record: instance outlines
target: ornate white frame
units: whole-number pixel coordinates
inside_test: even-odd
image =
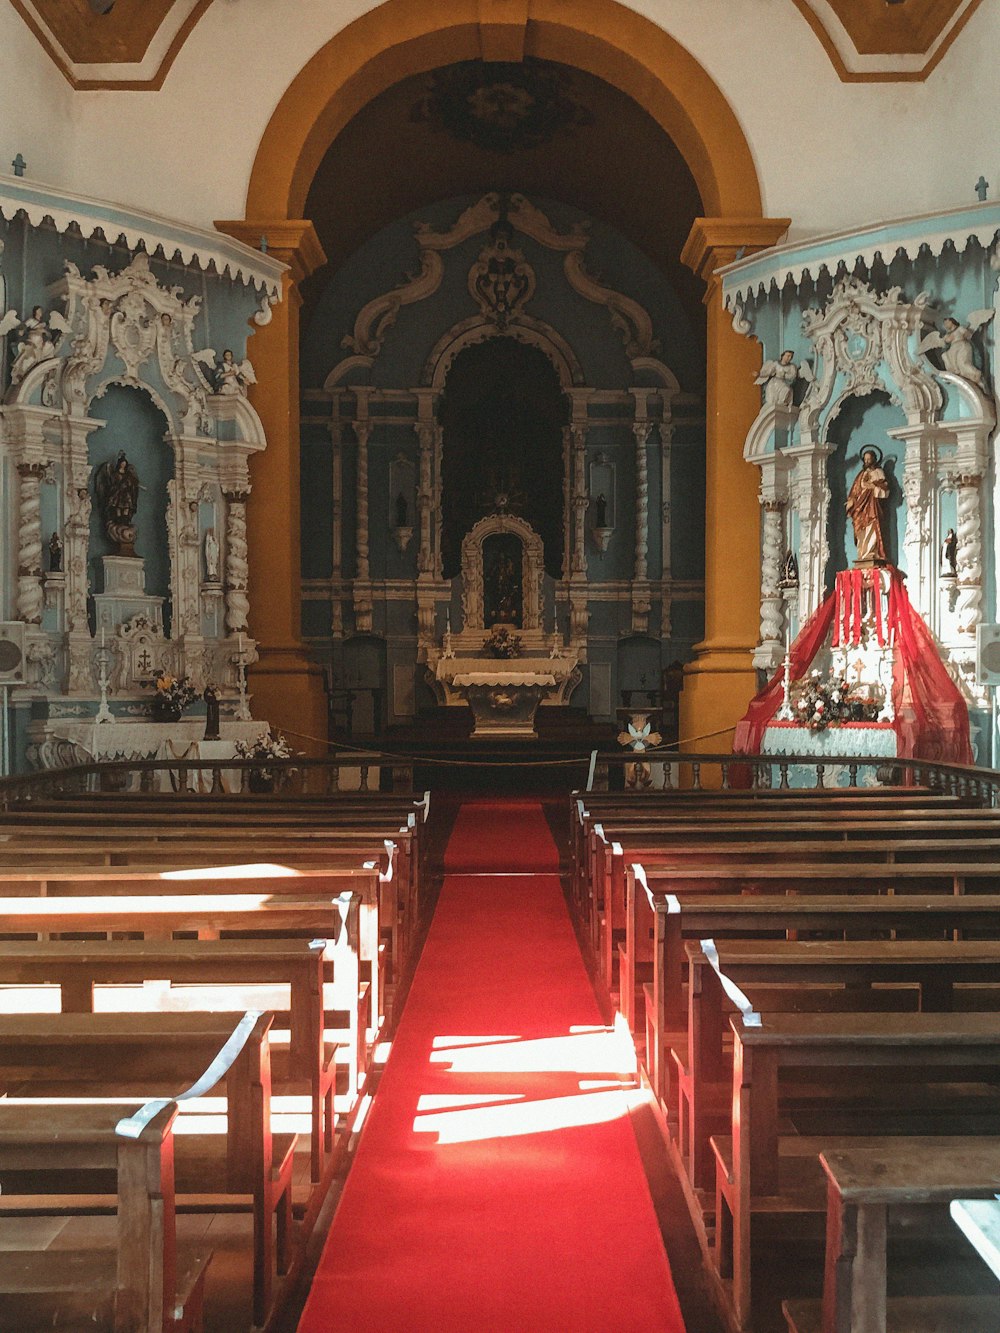
[[[529,633],[541,631],[541,616],[544,567],[544,551],[541,536],[523,519],[513,514],[492,514],[478,521],[463,539],[461,551],[463,634],[473,631],[477,637],[487,630],[484,621],[483,546],[489,536],[500,533],[512,533],[519,538],[522,548],[522,563],[523,629]]]

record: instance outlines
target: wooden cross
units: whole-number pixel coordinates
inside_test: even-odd
[[[989,187],[989,183],[982,174],[981,174],[974,188],[980,202],[985,202],[987,199],[987,195]]]
[[[27,163],[19,151],[11,163],[15,176],[20,177],[24,176]]]

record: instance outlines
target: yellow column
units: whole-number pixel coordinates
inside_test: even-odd
[[[300,434],[299,429],[299,318],[301,281],[326,260],[310,220],[217,221],[216,228],[257,249],[266,236],[268,253],[290,267],[283,281],[282,299],[274,306],[271,321],[255,330],[249,350],[257,379],[248,397],[262,420],[268,447],[251,458],[252,489],[247,508],[251,606],[250,627],[258,644],[259,662],[248,672],[254,714],[288,734],[293,748],[324,754],[328,714],[320,669],[311,659],[301,637]]]
[[[704,752],[722,752],[731,749],[733,728],[757,689],[751,657],[758,638],[760,589],[758,471],[742,459],[747,430],[760,410],[760,390],[753,382],[762,362],[759,344],[736,333],[722,300],[722,282],[715,271],[733,261],[741,249],[745,255],[774,245],[786,231],[790,220],[757,218],[696,218],[682,252],[681,260],[706,282],[707,330],[705,597],[705,639],[695,647],[696,659],[686,667],[680,702],[680,736],[692,740],[682,748]]]

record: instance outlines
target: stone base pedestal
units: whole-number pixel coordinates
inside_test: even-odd
[[[140,557],[106,556],[102,558],[104,591],[94,594],[97,635],[103,628],[110,636],[118,625],[125,623],[140,615],[144,616],[152,626],[162,629],[162,610],[163,598],[146,594],[144,562]]]
[[[536,711],[543,696],[551,688],[543,684],[470,684],[465,685],[463,692],[475,719],[472,737],[486,739],[515,738],[538,738],[534,724]]]

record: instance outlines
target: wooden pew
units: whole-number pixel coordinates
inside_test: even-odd
[[[283,867],[289,879],[301,871],[314,875],[378,870],[377,903],[366,901],[362,909],[367,930],[365,957],[377,956],[379,979],[384,971],[386,983],[401,975],[417,923],[416,887],[408,857],[399,855],[398,843],[386,838],[381,847],[369,842],[367,849],[304,846],[275,839],[248,847],[243,839],[230,833],[214,841],[199,839],[175,846],[129,838],[115,839],[115,851],[106,842],[88,842],[73,852],[69,845],[46,839],[44,846],[27,849],[18,844],[0,843],[0,880],[26,871],[54,877],[91,867],[125,868],[133,865],[145,876],[158,867],[172,873],[214,867],[222,883],[226,878],[225,871],[242,880],[250,878],[253,866],[274,867],[273,874]],[[375,955],[375,935],[384,949],[384,956]]]
[[[31,869],[0,871],[0,895],[41,897],[52,900],[100,893],[110,897],[120,895],[145,896],[161,893],[175,897],[182,894],[256,896],[258,902],[285,897],[325,896],[329,902],[343,892],[359,894],[359,958],[370,986],[371,1038],[382,1025],[385,1013],[378,912],[381,877],[377,867],[331,870],[296,864],[292,857],[268,867],[252,864],[163,869],[161,865],[118,867],[76,867],[35,865]],[[68,933],[80,928],[49,925],[49,932]]]
[[[615,952],[626,933],[627,863],[631,861],[679,870],[693,864],[730,864],[755,865],[770,862],[885,863],[966,861],[974,857],[1000,862],[1000,823],[967,834],[965,825],[942,824],[933,837],[900,836],[896,826],[879,827],[875,837],[860,837],[849,843],[838,837],[824,836],[825,830],[808,820],[799,825],[786,825],[780,835],[765,826],[759,838],[719,837],[714,831],[704,830],[681,837],[673,833],[632,835],[624,846],[617,837],[609,843],[602,825],[595,826],[589,883],[585,891],[584,914],[589,918],[591,936],[606,984],[613,989]]]
[[[706,1186],[713,1084],[732,1083],[732,1067],[722,1048],[727,1015],[737,1009],[736,1002],[726,994],[719,973],[736,986],[757,1013],[858,1011],[870,1012],[885,1008],[918,1008],[923,1012],[950,1012],[954,1007],[954,987],[965,984],[983,988],[973,996],[965,996],[965,1008],[1000,1009],[1000,941],[905,940],[787,941],[705,939],[687,942],[688,978],[688,1011],[686,1057],[675,1051],[678,1080],[678,1135],[691,1180],[698,1188]],[[874,989],[890,985],[903,986],[909,991]]]
[[[174,1141],[175,1188],[178,1195],[192,1195],[203,1201],[223,1198],[230,1207],[234,1197],[245,1199],[253,1214],[253,1304],[255,1324],[263,1324],[271,1307],[275,1272],[287,1272],[291,1250],[291,1175],[296,1136],[272,1136],[270,1124],[270,1070],[268,1036],[273,1016],[251,1012],[244,1014],[76,1014],[0,1016],[0,1077],[10,1095],[26,1099],[60,1096],[160,1096],[180,1104],[221,1087],[225,1090],[228,1123],[225,1137],[192,1133],[176,1134]],[[60,1176],[54,1182],[42,1175],[35,1192],[65,1193]],[[272,1239],[272,1219],[276,1219],[277,1239]]]
[[[751,1217],[757,1213],[822,1211],[822,1178],[816,1154],[829,1143],[803,1138],[781,1138],[778,1095],[784,1073],[793,1069],[808,1070],[813,1082],[822,1081],[824,1067],[836,1072],[823,1086],[828,1097],[848,1105],[858,1092],[858,1079],[870,1081],[876,1073],[896,1087],[911,1079],[919,1085],[950,1077],[968,1084],[995,1085],[1000,1068],[1000,1027],[995,1013],[871,1013],[762,1015],[757,1027],[740,1016],[729,1020],[734,1036],[732,1136],[713,1136],[712,1145],[716,1155],[716,1263],[723,1279],[732,1273],[731,1301],[736,1326],[748,1328],[751,1315]]]
[[[17,1203],[19,1180],[36,1186],[39,1173],[101,1173],[115,1177],[117,1240],[115,1249],[0,1250],[0,1314],[4,1327],[24,1333],[37,1329],[92,1327],[147,1330],[151,1333],[187,1333],[200,1328],[205,1272],[211,1256],[207,1250],[176,1245],[174,1221],[174,1148],[172,1132],[178,1109],[175,1101],[152,1107],[77,1103],[52,1104],[0,1100],[0,1186],[4,1207]]]
[[[949,1204],[956,1198],[990,1199],[1000,1191],[1000,1139],[953,1138],[941,1139],[914,1138],[881,1142],[875,1147],[821,1152],[819,1159],[827,1178],[827,1224],[823,1301],[785,1301],[783,1307],[790,1333],[886,1333],[895,1328],[912,1333],[945,1328],[971,1333],[994,1333],[1000,1320],[998,1295],[913,1296],[887,1300],[887,1211],[892,1208]]]
[[[783,892],[806,896],[882,891],[913,893],[936,892],[962,894],[969,890],[988,892],[1000,883],[1000,862],[970,860],[942,865],[916,863],[833,865],[785,863],[781,865],[761,864],[743,868],[722,863],[675,868],[633,864],[627,869],[626,941],[620,952],[620,1010],[634,1033],[644,1008],[641,984],[652,976],[653,959],[662,939],[656,935],[659,905],[671,897],[683,898],[689,894]]]
[[[345,921],[340,942],[321,939],[191,941],[131,940],[0,942],[0,1012],[10,1012],[3,989],[13,986],[57,985],[62,1013],[94,1013],[94,987],[100,984],[117,986],[163,980],[184,989],[155,997],[157,1010],[230,1010],[251,1005],[288,1016],[288,1049],[275,1045],[272,1032],[272,1082],[275,1090],[290,1096],[299,1084],[306,1088],[311,1117],[311,1168],[313,1182],[320,1179],[324,1152],[332,1151],[338,1049],[348,1049],[346,1099],[353,1105],[364,1068],[363,1018],[358,1014],[357,960],[350,942],[357,932]],[[326,954],[333,955],[339,1008],[345,1011],[339,1023],[341,1044],[327,1044],[323,975]],[[261,1004],[260,990],[267,985],[266,1001],[272,1001],[274,983],[289,989],[288,1005]],[[117,994],[118,1012],[128,1011],[142,997]]]
[[[344,1037],[350,1071],[348,1097],[357,1091],[358,1074],[366,1067],[368,1051],[364,1018],[368,1001],[367,989],[359,977],[359,902],[352,894],[333,900],[320,896],[312,898],[262,898],[256,894],[162,895],[139,897],[118,896],[0,899],[0,934],[9,936],[46,935],[51,933],[90,934],[97,932],[124,932],[160,938],[186,931],[216,939],[220,933],[254,938],[256,948],[261,934],[301,934],[328,940],[339,1004],[348,1006]],[[321,1113],[330,1080],[336,1078],[336,1067],[309,1074],[310,1086],[317,1077],[320,1101],[314,1106],[314,1140],[322,1123],[330,1123]],[[299,1065],[290,1058],[287,1070],[279,1065],[280,1076],[290,1075],[293,1085],[300,1077]],[[85,953],[82,944],[68,944],[67,948]],[[330,1143],[329,1129],[324,1131],[324,1141]]]

